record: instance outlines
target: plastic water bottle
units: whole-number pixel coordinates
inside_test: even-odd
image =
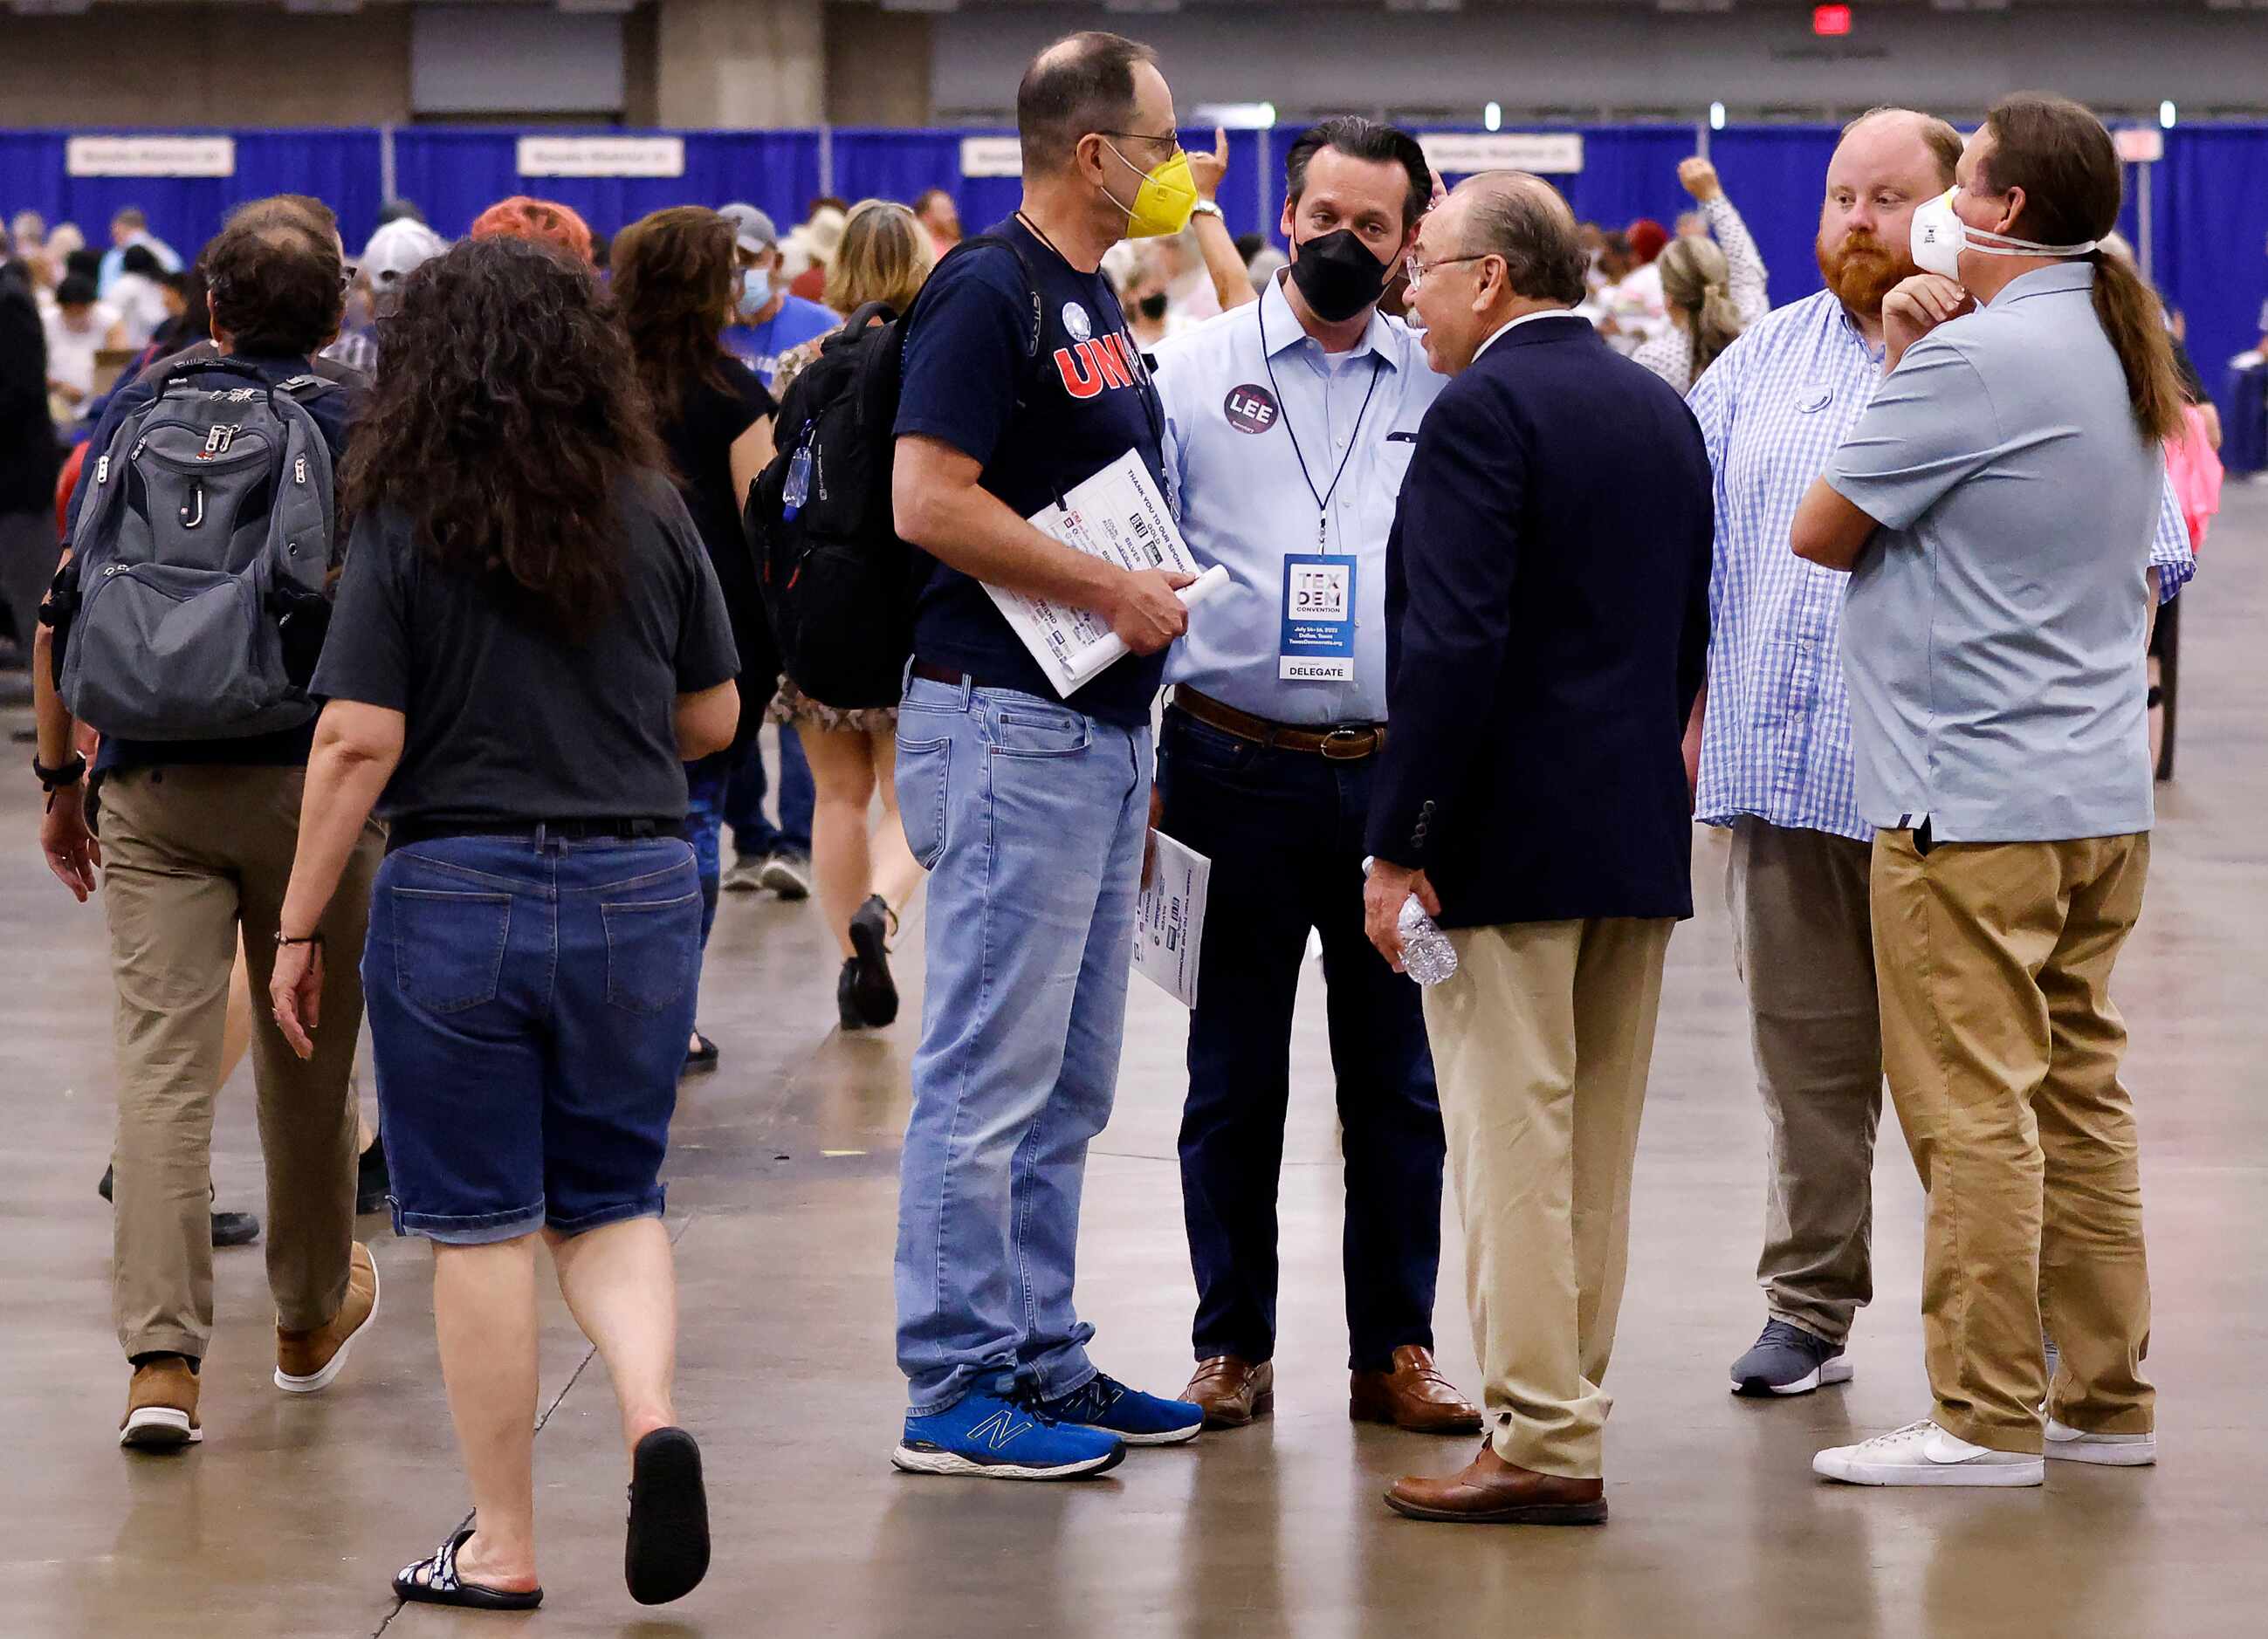
[[[1454,947],[1413,893],[1405,900],[1396,920],[1403,944],[1403,957],[1406,974],[1423,988],[1439,985],[1454,975],[1459,966]],[[1366,858],[1363,867],[1367,877],[1375,860]]]

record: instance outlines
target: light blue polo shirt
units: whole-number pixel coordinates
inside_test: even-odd
[[[1387,545],[1420,421],[1447,380],[1430,370],[1421,341],[1400,321],[1375,313],[1358,347],[1336,362],[1301,328],[1278,277],[1266,283],[1261,298],[1167,340],[1155,349],[1157,384],[1166,412],[1165,460],[1184,536],[1199,564],[1225,566],[1231,584],[1192,611],[1189,633],[1170,653],[1166,680],[1187,685],[1232,707],[1276,722],[1306,725],[1382,723],[1386,717],[1385,570]],[[1355,560],[1355,675],[1351,681],[1283,680],[1278,674],[1285,558],[1321,553]]]
[[[2119,361],[2092,309],[2093,264],[2070,261],[2019,276],[1985,309],[1944,325],[1909,349],[1835,456],[1826,481],[1882,526],[1851,578],[1842,628],[1860,813],[1881,829],[1931,821],[1933,837],[1947,842],[2052,841],[2146,832],[2154,820],[2146,714],[2146,572],[2165,481],[2161,449],[2137,427]]]

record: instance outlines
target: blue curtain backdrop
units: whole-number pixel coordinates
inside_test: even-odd
[[[307,192],[332,203],[351,252],[372,228],[381,194],[381,136],[372,129],[251,130],[236,133],[237,172],[227,179],[67,177],[64,131],[0,129],[0,214],[34,209],[51,222],[75,221],[99,250],[111,213],[128,203],[142,207],[160,237],[191,255],[236,202],[279,191]],[[679,179],[521,179],[516,174],[516,130],[416,127],[395,133],[396,189],[421,204],[438,231],[454,235],[493,200],[525,190],[564,201],[608,233],[664,204],[751,200],[789,226],[821,187],[821,132],[685,132],[687,173]],[[2177,127],[2152,176],[2155,276],[2170,302],[2188,315],[2191,349],[2207,380],[2220,384],[2228,357],[2259,340],[2262,299],[2268,295],[2268,124],[2202,124]],[[1734,127],[1712,135],[1710,151],[1765,255],[1775,303],[1794,300],[1820,288],[1810,247],[1835,129],[1822,125]],[[971,229],[1000,219],[1015,207],[1018,180],[959,176],[961,130],[842,130],[830,133],[835,193],[909,199],[931,185],[948,187]],[[1688,203],[1674,170],[1697,141],[1689,126],[1572,127],[1586,137],[1585,171],[1557,179],[1580,216],[1618,227],[1642,215],[1669,224]],[[1299,128],[1235,134],[1221,204],[1233,232],[1276,231],[1283,199],[1283,159]],[[2129,166],[2124,232],[2139,245],[2139,167]],[[1211,131],[1188,129],[1184,143],[1209,147]]]
[[[1548,179],[1565,195],[1578,217],[1618,230],[1640,217],[1650,217],[1670,227],[1678,211],[1692,204],[1675,180],[1676,163],[1695,151],[1696,132],[1689,126],[1580,127],[1521,125],[1521,134],[1579,132],[1584,138],[1584,170]],[[1302,129],[1286,126],[1270,133],[1271,177],[1268,232],[1280,244],[1278,229],[1285,196],[1285,158]],[[1462,135],[1482,135],[1476,129],[1428,127],[1425,134],[1454,131]],[[1444,177],[1450,187],[1463,179],[1458,173]]]
[[[96,250],[108,249],[108,219],[119,209],[137,205],[148,216],[152,232],[188,259],[217,231],[228,209],[241,202],[281,192],[303,192],[325,200],[339,214],[343,239],[355,250],[372,227],[380,201],[380,136],[372,129],[274,129],[235,133],[235,174],[222,178],[68,177],[65,131],[0,131],[0,211],[38,210],[49,223],[75,222]]]
[[[685,132],[685,174],[673,178],[521,178],[516,168],[518,130],[418,127],[397,131],[394,140],[397,190],[418,204],[436,230],[451,238],[461,234],[481,210],[502,197],[524,193],[557,201],[581,213],[594,230],[609,235],[651,211],[677,204],[754,203],[772,216],[783,232],[804,217],[809,202],[820,191],[820,137],[816,131]]]
[[[852,201],[872,196],[909,202],[932,187],[943,187],[954,197],[966,232],[974,232],[1005,219],[1017,209],[1022,187],[1019,178],[963,178],[959,172],[961,139],[968,136],[1013,137],[1011,130],[916,130],[851,128],[830,133],[835,193]],[[1230,132],[1230,169],[1219,193],[1224,217],[1233,234],[1241,234],[1261,228],[1258,171],[1263,133]],[[1190,127],[1181,133],[1185,148],[1211,150],[1216,132]],[[1130,188],[1121,195],[1130,202],[1133,177],[1129,173]]]
[[[1734,128],[1711,134],[1710,156],[1730,198],[1756,240],[1768,269],[1770,298],[1776,306],[1797,300],[1823,289],[1814,252],[1829,162],[1840,138],[1837,126],[1805,126]]]

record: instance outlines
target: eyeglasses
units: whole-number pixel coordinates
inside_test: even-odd
[[[1181,150],[1177,131],[1157,135],[1114,130],[1102,130],[1095,133],[1105,136],[1153,144],[1165,150],[1168,158]]]
[[[1443,258],[1430,261],[1423,261],[1413,254],[1407,261],[1408,287],[1412,292],[1418,290],[1427,273],[1436,268],[1488,259],[1493,253],[1481,253],[1463,256]]]

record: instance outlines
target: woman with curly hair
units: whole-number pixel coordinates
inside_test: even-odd
[[[733,226],[724,216],[703,207],[675,207],[652,213],[621,232],[611,249],[613,288],[637,370],[675,470],[681,491],[718,574],[747,677],[768,681],[777,671],[777,658],[740,512],[749,487],[771,458],[773,401],[755,374],[725,349],[720,336],[734,309],[740,286]],[[747,754],[762,719],[754,699],[733,746],[688,768],[688,837],[696,849],[703,895],[703,947],[715,919],[720,881],[720,838],[731,774]],[[719,1055],[714,1043],[696,1033],[683,1066],[688,1074],[714,1070]]]
[[[536,1246],[548,1244],[567,1305],[608,1365],[632,1468],[625,1573],[634,1599],[654,1604],[689,1592],[707,1569],[709,1533],[697,1445],[674,1423],[674,1277],[659,1178],[699,978],[701,896],[685,824],[685,763],[731,743],[739,714],[736,657],[716,576],[677,492],[612,303],[589,268],[542,245],[510,236],[464,242],[412,273],[379,338],[387,364],[342,473],[343,507],[354,518],[336,614],[311,691],[323,699],[269,998],[280,1029],[302,1056],[311,1051],[326,960],[316,927],[372,807],[391,824],[362,958],[397,1232],[433,1241],[436,1334],[475,1518],[394,1580],[402,1599],[490,1610],[538,1604],[531,1466],[537,1393]]]
[[[799,735],[812,768],[815,790],[812,860],[816,897],[843,958],[838,979],[838,1019],[846,1031],[887,1026],[897,1017],[898,996],[888,962],[888,942],[924,876],[906,842],[895,802],[895,709],[839,709],[812,700],[784,675],[768,718]],[[866,199],[850,211],[826,282],[827,305],[847,315],[878,302],[897,315],[908,313],[935,263],[932,240],[907,206]],[[780,398],[828,339],[824,335],[784,356],[775,379]],[[877,791],[883,805],[879,827],[869,822]]]

